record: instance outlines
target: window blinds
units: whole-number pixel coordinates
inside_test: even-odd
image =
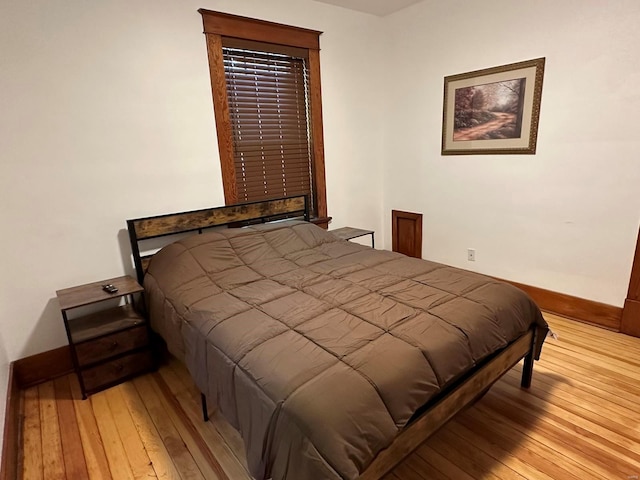
[[[312,155],[308,109],[308,76],[306,59],[289,56],[291,55],[223,46],[224,64],[233,141],[235,170],[239,201],[252,201],[305,194],[313,198],[312,169]]]

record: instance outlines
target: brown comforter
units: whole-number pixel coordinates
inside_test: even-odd
[[[165,247],[153,257],[144,282],[153,326],[165,339],[171,352],[184,360],[198,386],[240,432],[245,443],[250,471],[256,479],[318,480],[323,479],[355,479],[408,422],[416,410],[474,366],[521,335],[535,322],[544,331],[547,327],[536,305],[522,291],[484,276],[386,251],[380,251],[341,240],[310,223],[286,222],[239,229],[225,229],[190,237]]]

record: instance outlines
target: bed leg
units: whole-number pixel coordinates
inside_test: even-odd
[[[208,411],[207,407],[207,403],[205,394],[201,393],[201,403],[202,409],[203,419],[205,422],[209,421]]]
[[[521,385],[522,388],[529,388],[531,385],[533,370],[534,359],[533,356],[533,350],[524,357],[524,364],[522,372]]]

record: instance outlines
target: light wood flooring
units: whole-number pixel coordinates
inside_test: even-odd
[[[559,340],[547,339],[540,362],[536,362],[531,390],[519,388],[521,365],[516,366],[477,403],[457,416],[387,476],[385,480],[554,479],[568,480],[601,479],[638,479],[640,475],[640,339],[630,337],[546,314],[551,327],[559,336]],[[173,361],[155,372],[81,400],[77,380],[69,375],[24,391],[24,414],[22,471],[24,479],[196,479],[247,480],[242,443],[237,433],[216,414],[207,424],[201,420],[199,394],[182,366]]]

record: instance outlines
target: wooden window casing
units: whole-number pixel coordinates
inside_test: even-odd
[[[266,53],[255,57],[256,62],[265,66],[269,63],[269,53],[283,54],[293,58],[302,58],[304,62],[293,62],[290,67],[296,69],[298,64],[306,66],[307,86],[306,96],[308,116],[309,143],[300,145],[296,148],[309,150],[311,174],[307,186],[300,184],[291,187],[291,177],[299,181],[298,174],[290,177],[285,195],[302,194],[301,189],[308,188],[312,195],[313,215],[321,219],[327,218],[326,188],[325,175],[319,55],[319,38],[320,32],[201,9],[207,46],[216,124],[225,198],[226,205],[259,198],[247,196],[246,189],[256,187],[263,180],[253,177],[258,169],[256,164],[240,166],[246,157],[245,153],[235,151],[234,127],[238,126],[238,115],[230,107],[229,92],[233,92],[233,75],[225,71],[225,55],[228,62],[235,49],[240,56],[243,50],[252,50]],[[238,177],[248,168],[253,168],[248,184]],[[282,191],[270,188],[265,198],[283,196]],[[251,135],[263,136],[261,132],[244,125],[245,130]],[[284,146],[282,156],[287,157],[292,146]],[[306,167],[294,163],[293,168],[298,172]],[[286,175],[287,171],[267,174],[272,176]],[[303,121],[298,118],[291,117],[292,122]],[[240,79],[239,84],[248,85]],[[264,145],[253,148],[263,149]],[[240,183],[242,191],[237,189]]]

